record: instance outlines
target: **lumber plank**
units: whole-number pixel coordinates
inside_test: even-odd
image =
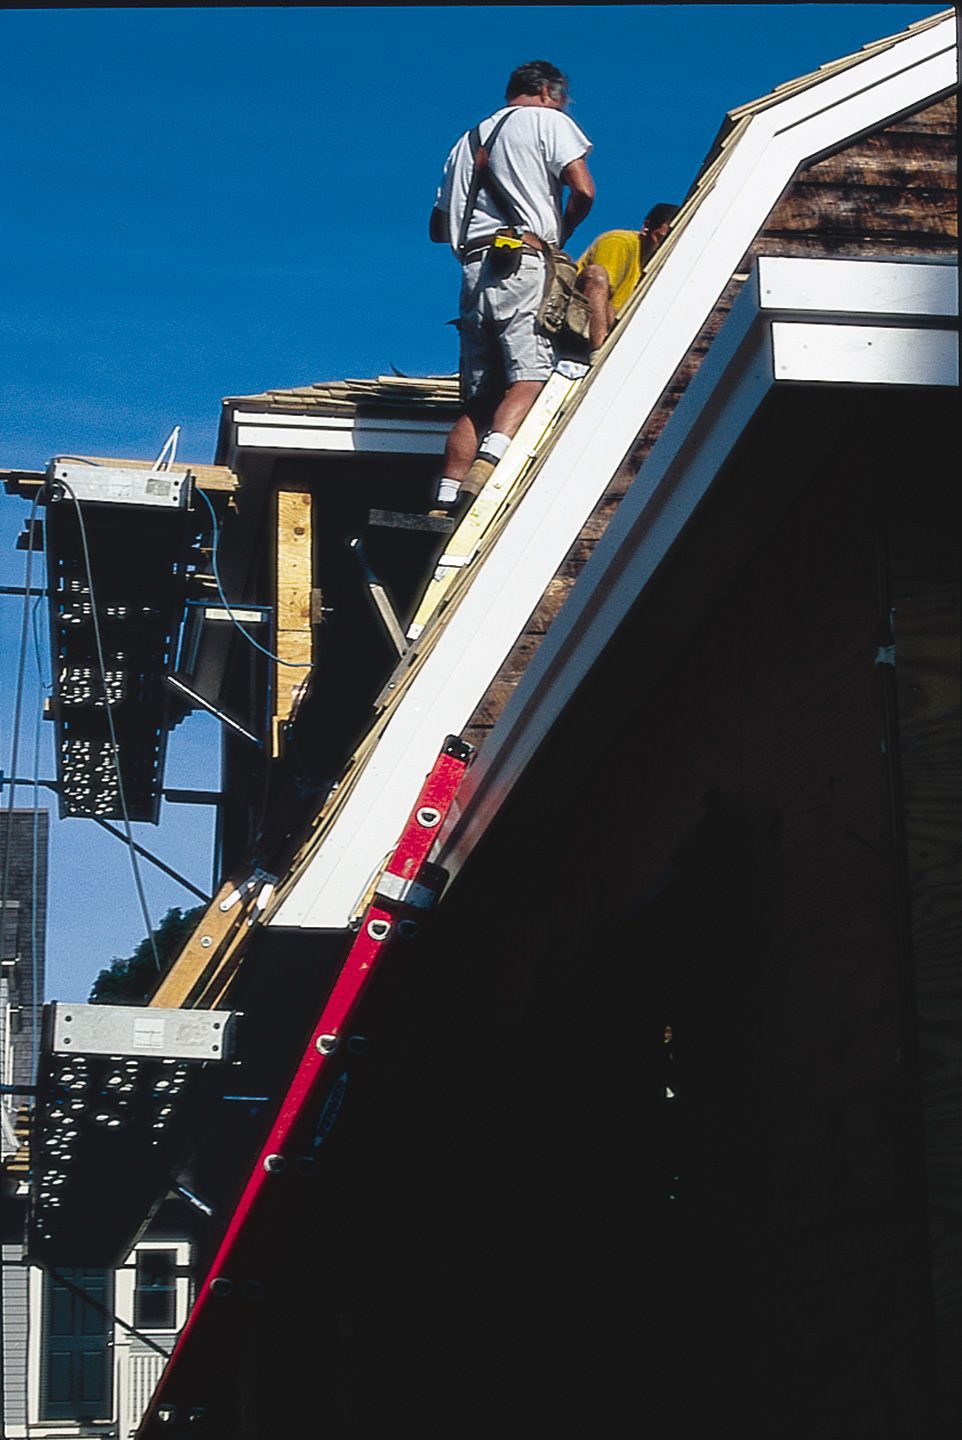
[[[313,591],[313,497],[309,491],[280,489],[276,498],[276,622],[275,643],[278,660],[274,666],[274,708],[272,718],[272,757],[279,755],[282,744],[282,728],[291,715],[309,672],[313,657],[312,599]]]
[[[375,527],[444,534],[450,534],[455,526],[450,518],[441,516],[433,517],[424,514],[370,509],[368,523]]]
[[[202,917],[148,1003],[153,1008],[195,1008],[197,994],[209,985],[239,929],[249,904],[249,896],[234,898],[236,890],[235,881],[229,879],[224,882],[207,907]]]

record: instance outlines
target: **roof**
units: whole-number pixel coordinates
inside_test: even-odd
[[[459,408],[457,376],[422,377],[382,376],[372,379],[341,380],[267,391],[257,395],[224,398],[217,450],[218,459],[232,465],[238,448],[345,453],[361,452],[402,453],[433,456],[442,453],[446,434]]]
[[[825,63],[816,70],[781,84],[765,95],[730,110],[689,192],[689,197],[709,181],[716,162],[724,151],[731,146],[733,130],[770,107],[832,76],[839,75],[868,58],[881,55],[908,37],[931,29],[955,14],[948,8],[914,23],[901,32],[868,43],[857,52]]]
[[[800,168],[863,134],[950,92],[958,83],[954,12],[944,12],[735,111],[638,290],[605,348],[604,363],[593,369],[536,465],[532,484],[470,582],[450,605],[446,627],[420,655],[416,645],[395,701],[389,700],[355,758],[353,768],[321,817],[298,865],[281,888],[272,923],[334,930],[348,925],[373,871],[391,849],[417,789],[447,733],[460,733],[609,483],[787,184]],[[639,504],[652,500],[656,479],[649,461],[635,486]]]
[[[294,410],[307,413],[353,413],[370,407],[401,410],[456,406],[458,402],[458,378],[457,374],[446,376],[410,377],[404,376],[380,376],[373,379],[348,379],[314,383],[303,386],[270,390],[254,395],[226,397],[222,404],[282,411]]]

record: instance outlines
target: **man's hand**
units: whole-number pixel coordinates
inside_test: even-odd
[[[448,212],[434,208],[431,214],[429,228],[429,237],[432,242],[439,243],[449,243],[450,237],[450,226]]]
[[[595,185],[584,159],[580,158],[569,163],[562,172],[561,179],[569,191],[562,220],[561,233],[561,242],[563,246],[577,226],[589,213],[595,197]]]

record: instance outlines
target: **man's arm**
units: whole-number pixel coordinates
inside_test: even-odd
[[[595,197],[595,186],[585,160],[580,158],[569,163],[561,173],[562,183],[567,186],[569,191],[562,220],[560,243],[564,245],[574,230],[589,213]]]
[[[431,214],[429,228],[429,237],[432,242],[439,243],[449,243],[450,237],[450,225],[448,212],[434,207]]]

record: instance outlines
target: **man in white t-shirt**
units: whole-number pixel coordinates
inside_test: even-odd
[[[547,61],[534,61],[518,67],[509,78],[505,106],[460,138],[447,157],[430,224],[431,240],[449,244],[462,266],[459,326],[461,343],[460,368],[462,412],[448,438],[437,499],[442,513],[450,513],[461,499],[478,494],[551,372],[555,357],[553,342],[535,324],[545,287],[544,245],[563,245],[591,208],[595,188],[585,161],[592,144],[565,111],[568,100],[566,76]],[[481,182],[469,211],[478,142],[482,150]]]

